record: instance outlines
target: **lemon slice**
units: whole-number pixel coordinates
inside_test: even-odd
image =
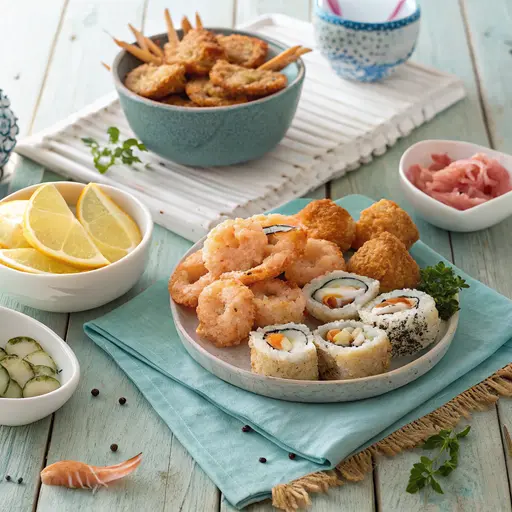
[[[23,217],[29,201],[17,200],[3,203],[0,203],[0,248],[5,248],[9,249],[18,248],[26,248],[31,247],[24,237],[23,234]]]
[[[141,234],[137,225],[131,217],[127,214],[107,195],[101,189],[97,184],[91,183],[84,188],[77,202],[77,217],[100,251],[111,262],[117,261],[132,251],[141,241]]]
[[[58,274],[75,273],[80,272],[80,270],[45,255],[33,248],[20,248],[18,249],[4,249],[0,250],[0,263],[14,269],[30,273],[35,273],[39,274],[50,273]]]
[[[55,186],[51,184],[46,184],[37,189],[31,198],[24,216],[23,230],[25,238],[35,248],[47,256],[58,260],[69,265],[81,268],[98,268],[109,264],[108,260],[103,256],[78,220],[74,216],[64,199]]]

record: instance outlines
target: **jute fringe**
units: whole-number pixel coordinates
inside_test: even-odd
[[[403,427],[361,452],[343,461],[333,470],[311,474],[286,484],[277,485],[272,490],[272,503],[274,507],[290,512],[309,506],[311,502],[309,493],[326,492],[329,488],[339,486],[346,482],[357,482],[363,480],[367,474],[373,470],[373,460],[378,455],[393,456],[405,450],[414,448],[439,430],[454,427],[462,417],[469,418],[471,411],[482,411],[499,400],[500,396],[512,397],[512,363],[511,363],[482,382],[462,393],[435,411]]]

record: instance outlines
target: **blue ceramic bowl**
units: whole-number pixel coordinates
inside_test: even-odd
[[[322,3],[318,1],[315,6],[314,24],[316,44],[321,53],[329,60],[331,66],[339,77],[366,82],[372,82],[384,79],[398,66],[406,62],[414,51],[420,27],[420,8],[412,1],[408,6],[410,14],[394,21],[375,22],[355,21],[337,16],[328,12],[321,7]],[[393,6],[398,0],[384,0],[377,5],[385,13],[392,12]],[[344,8],[345,3],[341,2],[343,14],[349,9],[351,2]],[[374,13],[368,13],[369,18],[374,17]],[[358,2],[361,9],[364,2]]]
[[[288,66],[282,72],[288,77],[288,84],[286,88],[272,95],[244,104],[220,107],[202,108],[171,106],[141,97],[124,87],[124,80],[128,72],[141,63],[129,53],[122,51],[117,55],[112,68],[116,88],[118,92],[122,108],[132,130],[149,150],[167,159],[181,164],[201,167],[222,166],[239,163],[259,158],[274,148],[283,138],[293,119],[299,99],[305,74],[304,64],[300,60]],[[269,42],[269,58],[283,51],[286,47],[272,40],[258,37]],[[255,35],[241,31],[212,28],[215,33]],[[167,41],[166,33],[152,37],[161,41]]]

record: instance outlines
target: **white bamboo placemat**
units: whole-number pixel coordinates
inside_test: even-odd
[[[261,159],[236,166],[203,169],[188,167],[164,160],[153,154],[143,153],[144,165],[114,166],[103,176],[95,170],[89,150],[81,141],[81,137],[93,137],[105,144],[107,126],[118,126],[124,137],[133,136],[114,92],[48,129],[19,141],[16,151],[69,178],[85,182],[93,181],[117,186],[133,193],[149,207],[157,223],[195,242],[223,219],[238,216],[247,216],[276,207],[371,160],[373,155],[381,155],[401,137],[408,135],[414,129],[465,96],[463,85],[457,77],[413,63],[404,64],[392,77],[379,84],[363,84],[343,80],[337,77],[319,52],[312,52],[304,57],[307,69],[303,92],[292,126],[278,147]],[[311,24],[283,15],[266,15],[240,28],[272,38],[290,46],[300,44],[314,48],[313,28]]]

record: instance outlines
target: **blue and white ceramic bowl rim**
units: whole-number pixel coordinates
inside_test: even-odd
[[[319,7],[318,3],[315,3],[315,14],[323,21],[355,30],[370,31],[393,30],[401,28],[410,24],[416,21],[420,18],[421,11],[419,5],[416,6],[416,10],[410,15],[406,17],[392,21],[387,21],[378,23],[370,22],[363,22],[353,21],[328,12]]]
[[[281,90],[273,94],[245,103],[227,106],[209,107],[188,107],[171,105],[143,97],[129,90],[121,79],[118,72],[120,62],[128,52],[121,50],[114,59],[112,67],[112,72],[116,88],[122,90],[125,95],[140,103],[161,107],[168,110],[190,111],[206,113],[218,110],[225,111],[235,109],[250,108],[286,93],[289,88],[302,81],[305,74],[305,65],[301,58],[294,62],[298,67],[297,76]],[[261,39],[277,47],[282,51],[288,47],[280,42],[273,39],[249,32],[241,30],[221,28],[207,28],[213,32],[229,30],[230,33],[240,34]],[[162,33],[149,37],[154,40],[166,41],[167,33]]]

